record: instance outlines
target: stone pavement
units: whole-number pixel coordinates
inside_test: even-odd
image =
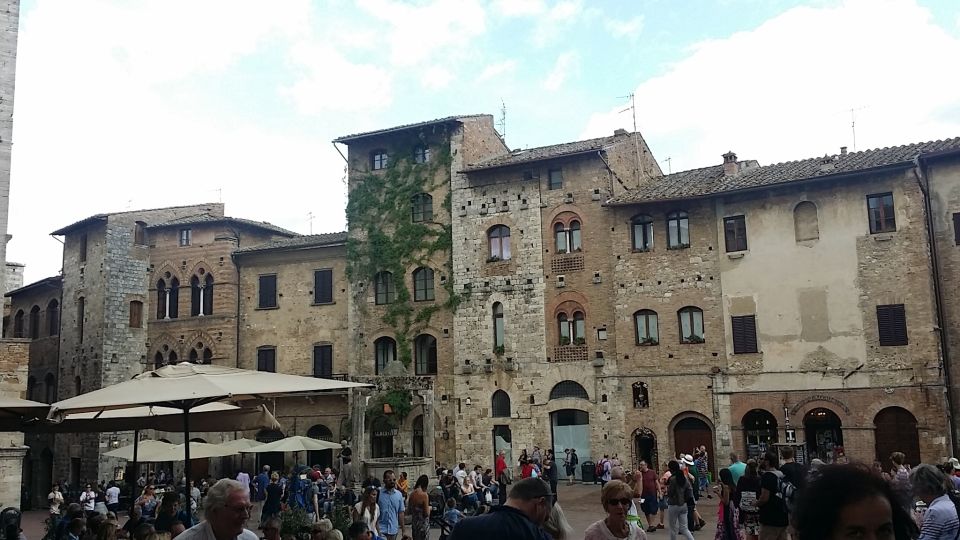
[[[600,489],[599,485],[585,484],[576,484],[572,486],[561,484],[558,490],[559,501],[574,531],[573,539],[581,539],[587,527],[604,516],[603,510],[599,501]],[[40,540],[44,534],[44,521],[48,514],[46,510],[25,511],[22,521],[22,528],[28,540]],[[696,538],[713,538],[716,526],[717,506],[717,499],[702,498],[698,506],[700,512],[707,525],[700,531],[693,533]],[[651,539],[669,539],[669,533],[664,529],[648,535]],[[431,535],[432,540],[439,538],[439,530],[434,529]],[[253,514],[259,517],[259,503]],[[249,527],[253,528],[257,525],[252,519]],[[125,516],[121,516],[121,523],[125,521]]]

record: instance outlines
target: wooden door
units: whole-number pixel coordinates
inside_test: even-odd
[[[916,418],[908,411],[899,407],[889,407],[880,411],[875,418],[875,437],[876,459],[882,463],[884,470],[889,470],[893,467],[890,458],[891,453],[899,451],[905,454],[906,458],[905,463],[912,467],[920,463],[919,437]]]
[[[693,417],[689,417],[678,422],[674,429],[674,446],[675,452],[680,452],[683,454],[692,454],[693,450],[702,445],[706,446],[708,454],[707,468],[716,476],[714,466],[715,457],[712,430],[703,420]]]

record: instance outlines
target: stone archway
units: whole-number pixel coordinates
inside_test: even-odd
[[[808,459],[818,458],[827,463],[832,463],[837,456],[843,451],[843,441],[842,424],[839,416],[829,408],[819,407],[811,410],[805,415],[803,421],[805,432]]]
[[[632,434],[633,467],[638,467],[641,460],[645,461],[651,469],[659,471],[660,469],[656,436],[651,429],[644,427],[639,427]]]
[[[884,470],[889,470],[893,467],[889,456],[894,452],[902,452],[905,456],[905,463],[911,466],[921,463],[919,439],[917,420],[912,413],[901,407],[892,406],[885,408],[878,412],[874,419],[876,460],[882,462]]]
[[[708,421],[698,413],[680,413],[671,423],[674,439],[674,451],[684,454],[691,454],[698,447],[705,446],[708,456],[707,465],[708,471],[715,472],[714,463],[715,459],[714,450],[714,440],[712,427]]]

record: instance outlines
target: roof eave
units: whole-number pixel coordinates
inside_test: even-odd
[[[8,292],[4,294],[4,297],[10,297],[32,291],[32,290],[44,288],[55,289],[59,288],[62,280],[61,276],[51,276]]]
[[[604,150],[603,146],[600,147],[553,155],[530,159],[520,162],[505,163],[486,166],[482,166],[474,168],[470,166],[457,172],[463,174],[515,167],[522,167],[528,164],[582,155],[595,153]]]
[[[346,245],[346,241],[339,241],[331,243],[314,244],[299,246],[282,246],[258,248],[246,250],[238,250],[231,253],[234,258],[241,257],[248,255],[253,255],[276,252],[285,251],[293,252],[302,251],[319,248],[337,247]]]
[[[619,202],[605,202],[601,206],[614,207],[634,206],[644,204],[665,203],[704,199],[733,194],[739,194],[750,193],[798,183],[816,182],[824,180],[835,180],[890,170],[909,168],[913,166],[913,161],[904,161],[871,168],[863,169],[836,174],[789,180],[782,182],[750,187],[682,197],[661,198],[637,201]]]
[[[95,215],[84,219],[50,233],[51,236],[63,236],[81,228],[84,228],[94,223],[107,221],[108,217],[104,215]]]
[[[397,126],[374,131],[339,137],[333,140],[332,143],[346,144],[353,141],[374,137],[383,136],[398,132],[418,129],[434,125],[457,123],[461,123],[466,116],[459,116],[451,118],[442,119],[435,121],[402,126]]]

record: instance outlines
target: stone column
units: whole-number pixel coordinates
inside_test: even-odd
[[[12,506],[19,509],[21,504],[21,494],[22,472],[23,460],[29,448],[25,446],[0,447],[0,503],[3,507]]]
[[[434,413],[433,401],[434,397],[434,392],[432,389],[424,390],[420,393],[423,403],[423,427],[424,449],[425,457],[431,458],[430,467],[433,467],[436,455],[436,443]]]
[[[362,478],[364,465],[367,455],[367,438],[365,428],[365,413],[370,394],[369,390],[357,389],[353,395],[353,404],[351,416],[352,424],[352,438],[351,442],[352,456],[352,461],[358,474],[358,478]]]

